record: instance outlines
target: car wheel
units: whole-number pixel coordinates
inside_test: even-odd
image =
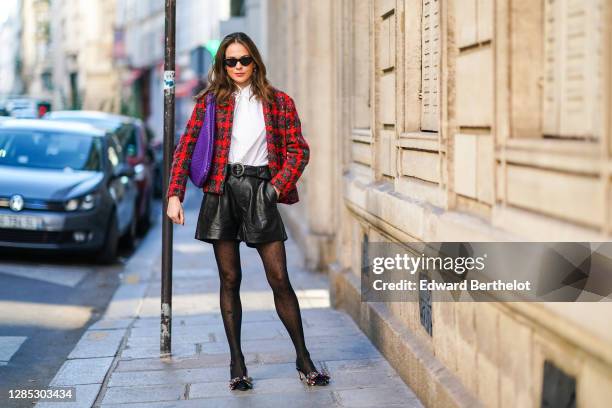
[[[118,247],[119,241],[119,234],[117,222],[117,218],[115,210],[113,210],[108,225],[104,244],[102,248],[97,257],[98,262],[105,264],[111,264],[115,262],[117,258]]]

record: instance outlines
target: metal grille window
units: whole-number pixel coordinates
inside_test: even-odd
[[[422,326],[431,337],[433,332],[432,315],[432,294],[430,290],[423,290],[419,289],[419,312],[420,322]],[[419,271],[419,281],[423,280],[430,281],[429,276],[425,273]]]
[[[540,408],[576,408],[576,379],[562,371],[550,361],[545,361],[543,373],[543,382]]]

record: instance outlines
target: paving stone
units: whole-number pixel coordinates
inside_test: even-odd
[[[111,377],[109,383],[109,387],[126,386],[166,385],[177,384],[183,384],[199,382],[208,382],[229,380],[229,365],[226,367],[218,367],[195,369],[175,369],[148,371],[141,371],[136,375],[132,372],[115,372]]]
[[[62,366],[59,371],[51,382],[51,385],[55,386],[89,384],[101,384],[105,376],[113,361],[112,357],[104,358],[72,359],[66,361]]]
[[[38,408],[91,408],[96,399],[101,387],[101,384],[91,384],[87,385],[75,385],[75,402],[61,402],[42,401],[34,405]]]
[[[341,337],[344,336],[353,336],[367,338],[357,327],[348,326],[344,325],[339,325],[341,326],[336,326],[333,330],[333,335]],[[317,337],[330,336],[331,332],[329,327],[313,326],[308,326],[304,325],[304,332],[306,339],[313,337]],[[283,337],[289,337],[289,333],[285,330],[281,332]]]
[[[160,357],[160,348],[158,343],[156,346],[150,345],[151,346],[136,347],[132,345],[123,349],[121,357],[124,359],[147,358]],[[172,344],[172,355],[176,357],[187,357],[199,354],[195,345],[195,344],[182,343]]]
[[[200,279],[209,277],[213,277],[218,279],[218,272],[216,268],[177,268],[179,269],[173,268],[173,278],[188,280],[189,279]]]
[[[176,401],[184,398],[185,390],[185,386],[181,385],[158,385],[154,386],[141,386],[119,387],[108,387],[101,404],[123,404],[135,402],[147,402],[170,401]]]
[[[172,339],[180,341],[193,338],[194,342],[222,341],[226,341],[225,331],[222,322],[216,322],[216,324],[209,324],[194,326],[179,325],[173,324],[172,329]],[[263,339],[269,339],[285,337],[287,331],[280,321],[266,321],[262,322],[243,322],[241,330],[241,337],[244,341]],[[140,327],[131,329],[130,338],[140,341],[140,338],[147,338],[152,340],[142,340],[143,342],[153,341],[159,343],[159,327]],[[210,334],[213,334],[213,340],[209,339]]]
[[[229,367],[229,355],[223,354],[202,354],[197,356],[184,358],[184,357],[159,358],[159,357],[136,359],[131,360],[121,359],[116,367],[116,371],[148,371],[155,370],[178,369],[203,368],[214,366],[224,366]],[[251,364],[260,358],[254,353],[245,353],[245,364]]]
[[[88,328],[91,330],[118,329],[123,329],[128,327],[133,320],[134,319],[102,319],[97,322]]]
[[[138,314],[138,311],[148,284],[143,282],[131,285],[120,285],[117,291],[111,300],[105,314],[105,318],[114,319],[122,319],[134,317]]]
[[[222,324],[222,318],[218,310],[218,305],[215,313],[207,313],[195,315],[184,315],[174,312],[173,315],[173,327],[184,326],[193,326],[215,324]],[[267,310],[255,310],[248,313],[243,313],[243,325],[251,323],[254,323],[270,321],[280,321],[275,311]],[[159,316],[155,316],[154,318],[140,318],[136,320],[133,326],[135,328],[148,327],[159,328],[160,324]]]
[[[238,408],[253,407],[258,406],[247,404],[247,400],[242,397],[233,397],[227,398],[223,397],[221,398],[208,398],[204,400],[201,399],[193,400],[165,401],[161,402],[152,402],[128,404],[103,404],[99,406],[102,408],[205,408],[209,407],[220,408]]]
[[[351,360],[363,358],[380,358],[382,355],[374,347],[361,349],[326,349],[314,350],[313,347],[309,347],[310,353],[313,362],[331,360]],[[296,357],[295,351],[257,353],[260,361],[264,363],[271,363],[294,362]]]
[[[191,326],[213,324],[217,324],[222,323],[221,315],[219,313],[215,314],[203,314],[194,316],[173,314],[172,321],[173,328],[183,326]],[[135,320],[133,328],[144,328],[159,329],[160,325],[160,318],[158,316],[154,318],[140,318]]]
[[[266,379],[287,378],[293,378],[297,379],[297,372],[295,369],[295,362],[288,362],[284,363],[274,363],[264,364],[260,363],[247,365],[249,375],[258,380]]]
[[[185,334],[175,333],[173,329],[172,336],[172,345],[173,347],[178,344],[198,344],[209,343],[218,341],[217,334],[215,333],[189,334]],[[128,347],[153,347],[157,346],[159,349],[160,339],[159,333],[157,336],[148,336],[130,337],[127,343]]]
[[[320,350],[325,348],[332,349],[337,348],[339,344],[342,349],[361,349],[374,347],[371,343],[365,336],[361,337],[357,337],[353,335],[345,336],[336,336],[329,334],[325,336],[306,338],[306,344],[312,355],[312,350]],[[282,338],[284,339],[267,339],[242,341],[242,350],[248,352],[266,352],[287,349],[295,350],[293,344],[290,339]]]
[[[383,386],[379,387],[345,390],[337,392],[341,406],[346,407],[362,408],[369,407],[390,407],[421,408],[423,407],[414,393],[407,387],[392,387]]]
[[[279,393],[290,393],[305,392],[304,385],[300,384],[301,383],[295,378],[253,379],[253,389],[246,391],[241,391],[239,396]],[[238,393],[236,391],[229,390],[228,381],[219,381],[221,382],[198,383],[191,384],[189,396],[192,399],[215,397],[225,396],[230,397]]]
[[[229,390],[229,377],[227,381],[223,381],[203,383],[195,383],[190,385],[189,399],[195,400],[196,399],[200,399],[205,407],[207,405],[204,399],[218,397],[233,398],[243,400],[243,398],[253,394],[254,390],[241,391],[239,390]]]
[[[117,330],[87,330],[84,334],[68,357],[69,359],[84,358],[109,357],[115,356],[125,333],[125,329],[121,329]]]
[[[394,372],[390,372],[384,369],[374,369],[366,371],[346,371],[342,370],[334,371],[328,371],[331,378],[329,385],[330,389],[338,390],[376,388],[383,386],[391,386],[401,390],[407,387],[401,378]]]
[[[307,392],[301,391],[293,393],[256,394],[243,397],[245,401],[243,406],[256,407],[287,407],[288,405],[294,408],[330,407],[338,407],[330,391],[318,390],[315,392]]]
[[[376,358],[364,358],[349,360],[331,360],[325,361],[326,366],[331,372],[342,371],[365,372],[374,369],[380,369],[385,370],[390,373],[396,373],[393,368],[383,356]]]

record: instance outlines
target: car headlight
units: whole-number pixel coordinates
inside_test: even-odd
[[[85,210],[90,210],[94,208],[95,206],[95,195],[93,194],[88,194],[84,196],[81,202],[80,209]]]
[[[74,211],[79,208],[80,200],[78,199],[72,199],[67,202],[66,201],[65,207],[66,211]]]
[[[67,211],[86,210],[90,210],[94,208],[96,203],[96,193],[91,193],[81,197],[68,200],[65,204],[65,210]]]

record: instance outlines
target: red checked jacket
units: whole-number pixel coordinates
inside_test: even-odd
[[[268,163],[272,176],[271,183],[279,190],[278,203],[291,204],[298,202],[299,198],[296,184],[309,160],[309,146],[301,132],[301,123],[293,99],[285,93],[273,87],[274,93],[274,103],[262,103],[266,132],[268,155]],[[216,129],[211,167],[207,178],[202,188],[204,192],[223,194],[230,146],[235,99],[231,95],[225,104],[216,104]],[[185,131],[175,149],[167,197],[178,196],[182,203],[184,197],[191,159],[204,118],[206,107],[205,98],[201,97],[197,101]]]

